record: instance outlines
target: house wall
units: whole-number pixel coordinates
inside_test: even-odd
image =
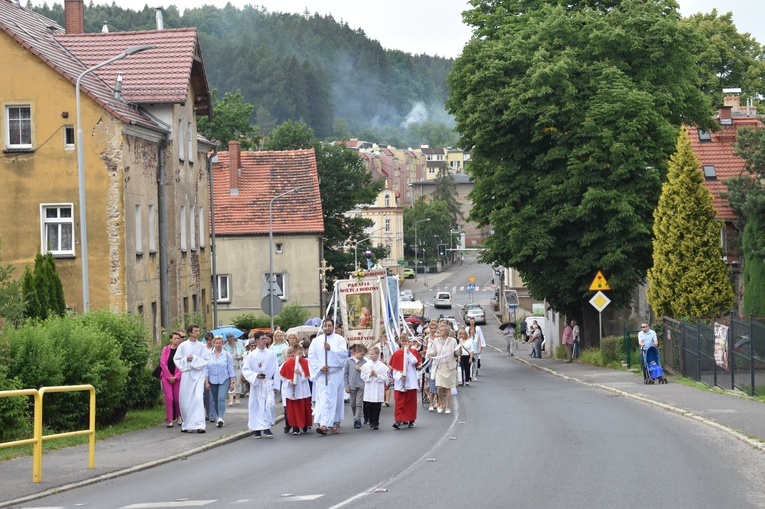
[[[268,294],[264,290],[267,284],[265,277],[269,270],[269,260],[268,251],[269,241],[267,236],[250,236],[246,237],[216,237],[216,271],[218,275],[230,274],[230,303],[218,302],[218,325],[230,324],[233,317],[244,314],[265,315],[261,308],[262,298]],[[309,310],[313,316],[322,316],[319,273],[321,254],[321,236],[315,234],[293,235],[282,235],[274,233],[274,246],[282,243],[282,253],[273,254],[273,263],[274,273],[285,273],[287,277],[287,293],[284,305],[298,303]]]
[[[74,148],[66,149],[64,145],[64,126],[77,126],[74,86],[4,33],[0,33],[0,68],[14,72],[4,72],[0,84],[0,138],[4,152],[0,161],[5,195],[0,204],[0,234],[3,238],[2,262],[16,266],[14,277],[20,277],[25,265],[31,264],[42,245],[40,203],[72,203],[74,256],[58,256],[55,262],[62,281],[67,305],[77,310],[83,310],[81,275],[77,153]],[[85,148],[84,152],[88,222],[90,308],[122,309],[125,305],[112,297],[123,292],[114,286],[114,262],[111,251],[115,232],[108,233],[110,222],[119,222],[119,217],[108,218],[111,202],[116,197],[109,191],[114,170],[121,165],[121,123],[111,118],[82,93],[81,109]],[[5,153],[5,106],[10,104],[31,104],[33,152],[24,153]],[[121,269],[117,262],[117,274]]]

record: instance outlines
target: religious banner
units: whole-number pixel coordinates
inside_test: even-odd
[[[337,281],[339,308],[343,324],[344,334],[349,346],[360,343],[369,348],[379,340],[383,316],[382,311],[382,293],[380,289],[380,278],[386,278],[386,270],[371,271],[364,271],[364,275],[356,274],[354,279],[341,281]]]
[[[715,363],[727,371],[728,367],[728,351],[727,347],[728,327],[723,324],[715,322],[714,326],[715,339],[714,350]]]

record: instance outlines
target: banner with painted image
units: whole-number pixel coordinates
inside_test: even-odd
[[[339,307],[343,322],[344,336],[348,342],[349,346],[359,343],[369,348],[380,339],[381,322],[383,318],[382,311],[381,293],[378,278],[386,275],[384,271],[366,271],[363,277],[337,282]]]
[[[728,370],[728,350],[727,346],[728,330],[728,326],[715,321],[714,326],[715,339],[714,348],[714,357],[716,364],[726,370]]]

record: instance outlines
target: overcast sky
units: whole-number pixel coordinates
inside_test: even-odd
[[[344,20],[353,28],[361,28],[372,39],[377,39],[386,49],[397,49],[412,53],[422,53],[451,57],[457,57],[470,36],[470,29],[463,24],[461,14],[468,6],[468,0],[230,0],[233,6],[240,7],[248,4],[261,6],[272,12],[290,12],[301,13],[308,9],[310,13],[331,14],[337,20]],[[678,0],[683,17],[698,12],[709,12],[716,7],[721,14],[732,10],[734,22],[739,31],[751,33],[760,43],[765,43],[765,0]],[[141,9],[145,6],[175,5],[180,9],[210,4],[224,7],[228,0],[129,0],[121,0],[117,3],[124,8]],[[112,0],[93,0],[97,4],[111,4]],[[48,4],[63,3],[63,0],[48,0]],[[36,4],[42,4],[42,0],[32,0]]]

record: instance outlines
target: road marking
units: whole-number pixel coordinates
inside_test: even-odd
[[[310,495],[294,496],[286,497],[285,500],[292,501],[309,501],[317,499],[324,496],[324,494],[313,494],[315,495]]]
[[[141,509],[164,508],[187,507],[197,507],[211,504],[216,502],[216,500],[178,500],[176,501],[148,503],[141,503],[124,506],[120,509]]]

